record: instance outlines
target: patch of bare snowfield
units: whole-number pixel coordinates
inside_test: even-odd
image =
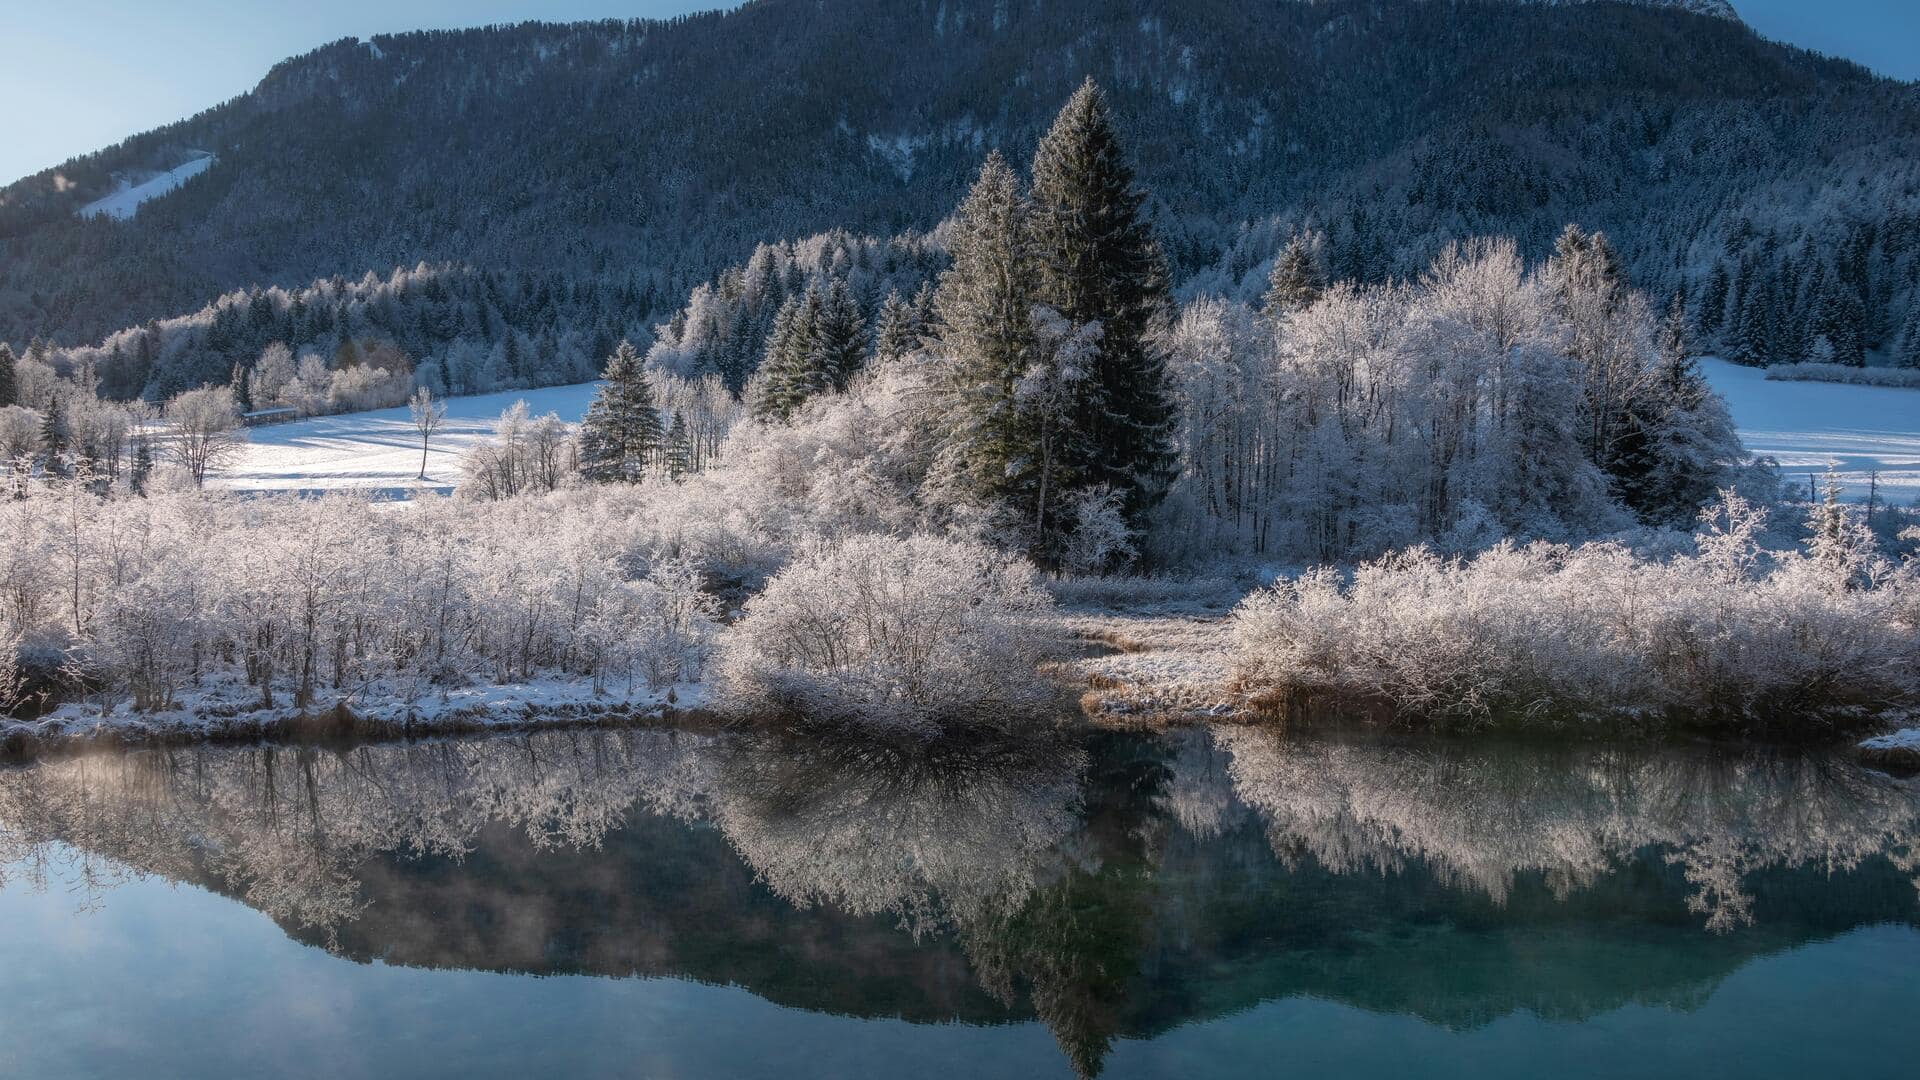
[[[1720,359],[1705,359],[1701,364],[1710,383],[1726,400],[1742,442],[1750,451],[1778,459],[1787,483],[1805,488],[1810,474],[1821,475],[1832,461],[1848,499],[1866,499],[1870,484],[1876,484],[1879,498],[1901,505],[1920,498],[1920,389],[1793,381],[1768,381],[1764,369],[1740,366]]]
[[[421,441],[406,407],[320,417],[250,429],[248,444],[239,458],[209,477],[209,488],[251,492],[312,493],[349,490],[372,491],[402,499],[421,492],[450,492],[458,480],[460,456],[473,444],[494,434],[500,413],[524,399],[532,416],[553,412],[571,423],[582,418],[598,383],[582,384],[445,399],[449,410],[444,425],[429,442],[425,480],[419,478],[422,461]]]

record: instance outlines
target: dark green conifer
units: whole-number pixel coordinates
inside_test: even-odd
[[[1173,397],[1164,357],[1152,341],[1152,333],[1164,323],[1170,306],[1167,266],[1142,210],[1144,198],[1125,159],[1105,95],[1089,78],[1061,111],[1035,154],[1031,195],[1038,299],[1073,325],[1100,324],[1100,342],[1076,412],[1077,428],[1084,437],[1085,455],[1079,462],[1087,484],[1106,483],[1121,494],[1128,517],[1136,519],[1163,496],[1175,469]]]
[[[661,422],[641,356],[630,342],[622,341],[608,362],[601,385],[583,420],[580,439],[580,472],[593,482],[638,482],[644,479],[657,456],[662,440]]]

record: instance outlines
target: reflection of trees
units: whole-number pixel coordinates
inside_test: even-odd
[[[851,735],[839,738],[751,737],[733,741],[722,756],[713,795],[713,817],[735,848],[775,894],[799,907],[828,903],[854,915],[892,913],[914,932],[977,922],[1018,904],[1034,889],[1043,857],[1074,828],[1085,754],[1070,742],[1051,735],[982,743],[902,742]]]
[[[229,892],[341,955],[426,967],[674,976],[741,985],[783,1005],[860,1015],[992,1023],[1033,1009],[1083,1076],[1097,1073],[1116,1037],[1152,1034],[1279,996],[1313,995],[1464,1027],[1521,1009],[1576,1019],[1631,1001],[1690,1007],[1750,957],[1876,920],[1913,918],[1920,787],[1823,756],[1662,748],[1504,748],[1486,743],[1298,740],[1255,729],[965,743],[587,730],[328,750],[208,747],[52,761],[0,773],[0,866],[25,875],[64,874],[93,891],[127,874],[159,874]]]
[[[1115,1037],[1128,1030],[1140,994],[1139,975],[1155,929],[1155,865],[1167,823],[1158,806],[1166,799],[1172,745],[1162,740],[1122,735],[1096,735],[1085,787],[1085,814],[1081,829],[1064,845],[1059,874],[1029,894],[1021,905],[962,929],[962,939],[982,981],[1005,999],[1012,1000],[1016,985],[1026,987],[1037,1016],[1047,1025],[1078,1075],[1097,1076]]]
[[[1539,873],[1563,899],[1650,849],[1681,870],[1693,891],[1687,902],[1716,931],[1752,922],[1752,898],[1744,884],[1751,874],[1770,868],[1814,867],[1829,873],[1857,868],[1867,858],[1884,854],[1907,874],[1920,869],[1920,788],[1832,757],[1775,752],[1581,747],[1546,750],[1428,741],[1405,745],[1290,739],[1267,730],[1238,729],[1216,736],[1233,755],[1230,770],[1236,792],[1265,822],[1273,851],[1284,860],[1306,855],[1338,873],[1392,873],[1418,863],[1451,886],[1474,889],[1500,903],[1519,874]]]
[[[208,746],[54,761],[0,773],[0,864],[15,863],[43,876],[62,862],[87,890],[106,887],[125,874],[149,874],[216,885],[291,927],[329,931],[358,916],[364,906],[356,874],[365,860],[382,855],[463,857],[483,828],[498,823],[522,830],[540,847],[595,845],[636,806],[683,815],[695,813],[706,784],[699,750],[708,740],[673,733],[569,731],[491,739],[368,746],[346,751]]]

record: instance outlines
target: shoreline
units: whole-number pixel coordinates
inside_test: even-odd
[[[1342,728],[1422,733],[1445,738],[1535,737],[1550,741],[1700,739],[1733,745],[1804,745],[1849,750],[1865,764],[1896,770],[1920,770],[1920,716],[1908,710],[1851,731],[1839,729],[1800,739],[1689,729],[1659,722],[1597,717],[1521,725],[1495,723],[1464,730],[1409,720],[1386,701],[1338,700],[1324,693],[1255,691],[1234,687],[1227,631],[1231,603],[1201,602],[1116,608],[1062,605],[1051,618],[1060,630],[1062,650],[1039,666],[1087,727],[1100,730],[1165,730],[1184,726]],[[693,728],[730,725],[706,683],[682,683],[660,690],[596,690],[588,678],[554,677],[432,690],[428,693],[343,694],[332,704],[303,710],[287,705],[258,709],[258,689],[229,679],[194,688],[175,708],[142,714],[121,703],[104,712],[96,702],[64,702],[35,719],[0,719],[0,764],[69,754],[201,744],[288,743],[306,745],[568,729],[614,730],[664,725]]]

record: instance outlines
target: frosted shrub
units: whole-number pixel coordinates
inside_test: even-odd
[[[1726,533],[1717,533],[1700,554],[1660,562],[1641,560],[1618,546],[1503,545],[1465,562],[1419,549],[1362,565],[1345,586],[1333,571],[1319,570],[1249,597],[1233,614],[1232,629],[1236,680],[1255,694],[1299,691],[1387,702],[1409,717],[1464,724],[1603,718],[1806,732],[1859,720],[1913,702],[1920,691],[1920,633],[1915,630],[1912,573],[1882,574],[1876,587],[1859,589],[1814,556],[1778,554],[1764,573],[1740,573],[1752,561]]]
[[[581,492],[497,502],[428,498],[396,513],[362,498],[246,499],[189,491],[142,498],[99,500],[67,491],[0,505],[0,625],[60,646],[99,704],[153,711],[188,706],[209,690],[234,707],[321,709],[374,697],[413,701],[435,687],[556,677],[590,680],[596,689],[661,689],[699,679],[715,632],[714,604],[693,568],[642,547],[642,502]]]
[[[1045,710],[1051,695],[1035,668],[1050,644],[1037,620],[1052,604],[1027,565],[980,545],[918,535],[908,539],[865,537],[807,547],[745,607],[745,617],[722,638],[719,667],[724,692],[734,705],[757,712],[796,710],[812,718],[931,732],[950,722],[1008,723],[1031,719]]]

